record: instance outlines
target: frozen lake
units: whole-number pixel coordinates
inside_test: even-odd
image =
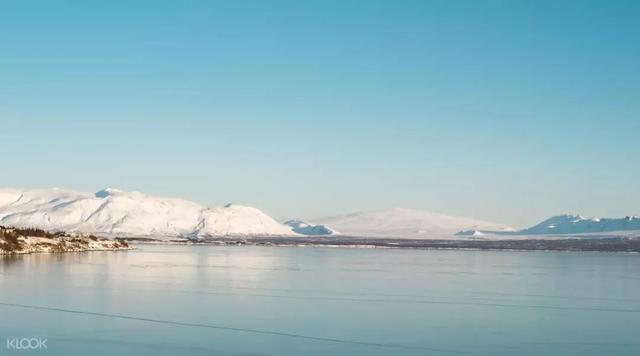
[[[640,254],[613,253],[532,252],[330,248],[137,245],[136,251],[45,254],[0,258],[0,354],[93,355],[399,355],[437,355],[460,354],[489,355],[640,355],[637,333],[640,328]],[[46,338],[47,352],[5,349],[5,338]]]

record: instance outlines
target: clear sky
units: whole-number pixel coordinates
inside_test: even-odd
[[[0,2],[0,187],[64,187],[91,192],[107,186],[185,198],[213,206],[230,202],[256,206],[277,217],[310,217],[393,207],[410,207],[507,223],[517,227],[531,224],[556,213],[613,216],[640,214],[640,1],[479,1],[344,1],[15,1]]]

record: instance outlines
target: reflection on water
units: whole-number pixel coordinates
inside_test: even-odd
[[[637,355],[640,347],[634,332],[640,328],[640,284],[636,273],[640,270],[640,256],[625,254],[522,252],[395,250],[270,247],[141,246],[135,251],[0,256],[0,337],[47,337],[49,355],[138,355],[142,354],[165,355],[255,354],[260,355],[303,354],[381,355],[392,354],[425,355],[468,353],[482,355]],[[26,352],[8,350],[9,354]]]

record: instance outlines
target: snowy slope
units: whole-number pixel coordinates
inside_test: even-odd
[[[292,231],[299,234],[312,236],[313,235],[317,236],[320,235],[333,235],[338,233],[325,225],[315,225],[299,220],[295,219],[284,222],[285,225],[290,226]]]
[[[34,227],[50,230],[63,230],[114,236],[144,236],[167,237],[185,236],[194,237],[259,236],[284,236],[295,235],[288,227],[281,224],[259,210],[251,207],[231,205],[217,208],[208,208],[186,200],[154,197],[137,192],[127,192],[109,188],[99,191],[94,194],[56,188],[23,190],[19,189],[0,189],[0,225],[20,227]]]
[[[539,235],[568,234],[594,233],[620,231],[640,230],[640,217],[636,216],[629,216],[622,218],[585,218],[579,215],[558,215],[550,218],[532,227],[518,231],[517,234],[522,235]]]
[[[420,238],[441,238],[452,237],[461,230],[513,231],[509,226],[462,217],[458,217],[418,210],[402,208],[394,208],[381,211],[357,213],[345,215],[312,219],[314,223],[322,224],[338,231],[343,235],[375,237]]]

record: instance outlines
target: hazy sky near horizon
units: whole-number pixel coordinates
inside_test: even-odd
[[[409,207],[526,226],[553,214],[568,212],[607,217],[640,213],[640,1],[332,1],[2,1],[0,11],[0,187],[66,187],[90,192],[108,186],[160,195],[182,197],[212,206],[232,202],[256,206],[277,217],[310,217],[393,207]]]

